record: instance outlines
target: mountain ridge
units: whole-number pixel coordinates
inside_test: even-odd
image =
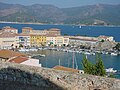
[[[120,4],[116,5],[103,4],[89,5],[77,7],[65,8],[59,8],[53,5],[45,4],[47,5],[39,4],[35,4],[27,6],[22,5],[18,4],[10,4],[0,3],[0,21],[13,22],[31,22],[35,23],[35,22],[51,24],[74,24],[95,25],[120,25],[120,20],[119,22],[120,16]]]

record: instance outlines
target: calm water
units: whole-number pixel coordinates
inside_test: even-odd
[[[16,28],[18,28],[19,32],[20,33],[22,29],[22,27],[32,27],[33,29],[40,30],[53,28],[57,28],[61,29],[61,31],[62,35],[66,34],[71,35],[75,35],[79,34],[80,35],[95,36],[104,35],[108,36],[112,36],[116,39],[115,40],[120,42],[120,27],[112,27],[98,26],[82,26],[82,28],[79,28],[79,26],[67,25],[46,25],[32,24],[18,24],[4,23],[0,23],[0,28],[4,27],[5,26],[10,26]]]
[[[120,42],[120,27],[113,27],[97,26],[82,26],[82,28],[79,28],[79,26],[67,25],[46,25],[30,24],[18,24],[4,23],[0,23],[0,28],[4,27],[5,26],[10,26],[18,29],[20,34],[22,27],[32,27],[33,29],[40,30],[53,28],[57,28],[61,29],[61,31],[62,35],[66,34],[71,35],[75,35],[79,34],[80,35],[95,36],[104,35],[109,36],[113,36],[116,41]],[[61,52],[53,51],[47,51],[49,50],[45,51],[33,52],[36,53],[44,54],[47,56],[45,57],[40,58],[40,64],[41,62],[44,67],[50,67],[50,68],[55,66],[59,64],[59,59],[61,63],[61,65],[66,66],[72,67],[72,53]],[[104,61],[105,68],[109,68],[111,67],[117,70],[120,70],[120,56],[114,56],[106,55],[102,55],[103,63]],[[82,69],[81,62],[82,59],[82,55],[80,54],[76,54],[76,58],[79,69]],[[91,62],[95,62],[95,56],[88,56],[88,58],[89,58]],[[120,78],[120,73],[118,77]]]
[[[41,63],[43,67],[47,67],[51,68],[57,65],[59,65],[59,61],[60,61],[60,65],[68,67],[71,67],[72,68],[73,53],[63,52],[61,51],[57,52],[59,51],[46,50],[42,50],[37,52],[31,52],[35,54],[36,54],[40,53],[38,54],[43,54],[47,55],[45,57],[41,57],[39,58],[40,62]],[[103,55],[101,55],[101,56],[103,60],[103,62],[105,66],[105,68],[109,68],[111,67],[115,69],[116,70],[120,70],[120,56]],[[79,69],[82,69],[81,60],[82,62],[82,54],[76,53],[75,54],[75,58],[77,62],[77,64]],[[88,59],[92,62],[94,63],[96,62],[95,60],[95,56],[91,55],[87,55]],[[119,73],[117,77],[120,78],[120,74]],[[76,64],[75,65],[76,67]]]

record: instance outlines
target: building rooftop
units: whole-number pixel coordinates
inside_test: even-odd
[[[23,57],[19,56],[20,57],[16,57],[8,60],[10,61],[8,62],[12,62],[20,64],[21,63],[28,60],[28,58],[27,57]]]
[[[17,34],[17,36],[30,36],[30,34],[20,33],[21,34]]]
[[[102,38],[106,39],[110,37],[111,36],[106,36],[102,35],[97,38]]]
[[[69,38],[72,39],[77,40],[88,41],[97,42],[98,40],[91,39],[87,39],[75,38]]]
[[[52,34],[46,34],[46,37],[56,37],[58,35]]]
[[[49,31],[60,31],[60,29],[56,28],[53,28],[49,29]]]
[[[13,57],[22,56],[26,56],[28,55],[24,54],[10,50],[0,50],[0,58],[8,59]]]
[[[73,72],[77,72],[78,74],[79,70],[71,68],[69,68],[61,66],[56,66],[54,67],[53,68],[53,69],[60,70]]]
[[[17,34],[9,32],[1,32],[0,34],[0,38],[4,38],[15,37]]]
[[[15,28],[13,28],[9,26],[5,26],[7,27],[3,27],[2,30],[18,30]]]
[[[34,28],[28,27],[24,27],[21,29],[27,29],[32,30]]]

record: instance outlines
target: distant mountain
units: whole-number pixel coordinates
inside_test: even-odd
[[[10,4],[0,3],[0,21],[20,22],[33,22],[48,23],[52,24],[56,23],[69,24],[77,24],[94,25],[120,25],[120,5],[109,5],[103,4],[91,5],[79,7],[67,8],[59,8],[52,5],[46,5],[36,4],[28,6],[21,5],[17,4]]]

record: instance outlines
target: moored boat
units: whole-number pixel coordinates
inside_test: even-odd
[[[113,69],[113,68],[107,68],[109,69],[105,69],[107,73],[116,73],[118,71]]]

